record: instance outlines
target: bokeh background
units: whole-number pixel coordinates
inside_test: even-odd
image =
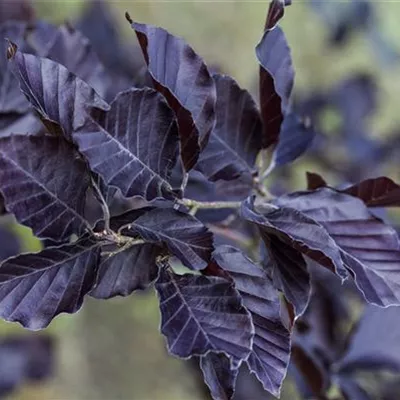
[[[57,318],[45,333],[54,337],[55,365],[53,376],[45,383],[25,385],[5,398],[11,400],[48,400],[52,399],[101,400],[198,400],[206,398],[192,366],[167,355],[162,336],[158,333],[159,313],[154,292],[105,302],[88,299],[79,313],[73,316],[63,315]],[[316,90],[327,90],[354,73],[367,73],[373,75],[376,86],[377,109],[366,121],[370,137],[386,140],[400,132],[400,62],[395,55],[400,49],[400,1],[377,1],[373,3],[379,40],[368,31],[357,30],[340,46],[329,45],[330,32],[327,22],[308,1],[294,0],[282,23],[291,47],[296,72],[295,95],[300,98]],[[136,47],[136,36],[123,16],[127,10],[134,20],[164,27],[172,33],[184,37],[208,63],[231,75],[257,98],[258,82],[258,67],[254,49],[262,34],[268,1],[142,1],[111,1],[107,3],[121,33],[129,44]],[[77,20],[89,5],[87,1],[34,1],[38,17],[57,23]],[[41,245],[28,230],[10,221],[2,221],[2,225],[16,233],[23,251],[37,251]],[[293,190],[305,187],[305,171],[315,169],[312,160],[306,158],[291,165],[290,186]],[[321,122],[325,131],[333,135],[340,122],[340,116],[331,110],[325,114]],[[0,339],[17,333],[35,337],[44,333],[27,333],[14,324],[0,323]],[[321,0],[330,4],[338,16],[347,6],[347,1]],[[387,167],[391,177],[399,182],[400,173],[394,158]],[[283,398],[296,399],[288,382],[284,389]],[[391,48],[389,56],[382,53],[380,39]],[[327,175],[336,183],[337,176],[331,176]],[[271,176],[271,185],[278,178]],[[326,152],[340,151],[327,148]]]

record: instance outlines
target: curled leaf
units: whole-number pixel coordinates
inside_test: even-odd
[[[178,121],[181,144],[181,155],[186,171],[190,170],[197,162],[200,152],[206,145],[215,123],[215,113],[216,91],[214,82],[204,62],[183,39],[173,36],[164,29],[149,25],[133,22],[127,13],[126,16],[137,36],[145,58],[151,76],[154,82],[154,88],[164,95],[168,103],[175,113]]]

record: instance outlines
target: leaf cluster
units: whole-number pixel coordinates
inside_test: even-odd
[[[274,170],[295,160],[308,149],[316,133],[294,110],[290,101],[295,78],[289,47],[279,23],[285,12],[285,2],[273,0],[269,9],[264,32],[255,52],[260,65],[260,105],[229,76],[211,72],[201,57],[183,40],[158,27],[135,22],[126,14],[145,61],[145,68],[123,68],[122,46],[115,35],[112,49],[101,49],[70,24],[58,27],[40,21],[4,22],[0,28],[9,40],[3,43],[4,60],[0,70],[0,191],[5,209],[47,244],[40,253],[26,253],[7,258],[0,266],[0,316],[7,321],[15,321],[32,330],[45,328],[59,313],[76,313],[87,295],[101,300],[127,295],[155,284],[161,312],[161,330],[171,354],[186,359],[198,355],[205,380],[214,399],[231,399],[240,365],[247,365],[268,392],[278,397],[289,365],[293,334],[310,301],[312,290],[311,267],[327,272],[339,284],[351,281],[368,303],[383,307],[400,305],[400,244],[396,231],[372,213],[371,208],[399,206],[400,186],[386,177],[371,179],[342,190],[328,186],[320,175],[309,175],[309,189],[276,197],[270,195],[267,179]],[[104,26],[112,32],[102,4],[96,3],[85,24],[95,24],[97,30]],[[179,275],[175,267],[180,262],[189,272]],[[109,57],[120,60],[116,66]]]

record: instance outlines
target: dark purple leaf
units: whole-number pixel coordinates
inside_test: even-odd
[[[400,186],[390,179],[386,177],[377,177],[379,178],[368,179],[345,189],[340,192],[342,192],[361,199],[369,207],[396,207],[400,206]]]
[[[213,399],[218,400],[231,400],[233,397],[235,389],[236,380],[238,373],[238,369],[231,369],[229,358],[222,354],[210,353],[200,358],[200,366],[203,373],[205,383],[206,383],[210,390]]]
[[[45,29],[45,34],[40,35],[40,33],[35,35],[35,32],[40,31],[40,27],[33,31],[30,42],[34,47],[38,56],[50,59],[66,67],[72,73],[84,81],[89,85],[102,97],[106,99],[108,87],[111,85],[110,78],[91,45],[89,40],[71,26],[66,24],[60,27],[56,27],[49,24]]]
[[[251,176],[256,173],[255,165],[256,157],[262,146],[262,125],[260,115],[256,105],[251,96],[246,90],[241,89],[233,79],[225,75],[214,74],[213,77],[215,82],[217,94],[216,111],[216,123],[210,137],[209,142],[200,156],[197,168],[212,181],[220,179],[231,180],[244,173]]]
[[[307,184],[307,189],[310,190],[314,190],[327,186],[327,183],[326,182],[319,174],[310,172],[306,172]]]
[[[301,343],[295,341],[292,346],[290,371],[294,376],[300,392],[304,398],[312,398],[325,399],[323,396],[325,392],[329,387],[330,381],[329,372],[321,362],[307,347],[303,347]]]
[[[300,252],[336,273],[342,278],[347,278],[347,272],[342,261],[340,249],[329,235],[322,225],[302,213],[293,206],[280,202],[280,198],[272,204],[267,203],[259,206],[260,211],[257,211],[254,204],[254,198],[249,198],[242,204],[241,211],[242,217],[257,225],[258,226],[263,240],[268,249],[270,236],[276,236],[280,241],[284,242]]]
[[[373,216],[361,200],[328,188],[322,188],[313,192],[298,192],[276,199],[275,204],[282,207],[292,207],[318,222],[325,228],[340,250],[341,256],[346,267],[354,276],[355,281],[358,287],[364,295],[368,302],[382,306],[400,304],[400,279],[397,275],[400,259],[400,248],[398,236],[394,229],[386,225],[379,219]]]
[[[294,70],[292,64],[290,51],[284,34],[280,27],[277,26],[270,30],[266,30],[260,42],[256,48],[256,55],[261,66],[260,71],[260,98],[261,112],[264,128],[264,147],[268,147],[278,141],[282,123],[288,107],[289,98],[294,84]]]
[[[352,336],[348,347],[341,360],[338,361],[336,366],[340,374],[347,374],[361,370],[369,370],[388,369],[398,373],[400,369],[400,353],[398,350],[400,342],[400,309],[397,307],[391,307],[383,309],[372,306],[367,306],[361,319],[355,331]]]
[[[39,238],[48,238],[58,241],[68,240],[72,234],[80,235],[91,228],[84,215],[85,198],[90,184],[90,178],[85,164],[79,157],[73,147],[60,137],[15,135],[0,139],[0,189],[5,201],[6,209],[14,214],[20,223],[29,226]]]
[[[31,1],[27,0],[0,0],[0,23],[13,20],[16,21],[22,21],[29,22],[35,20],[35,12]]]
[[[146,212],[141,210],[130,212],[115,218],[113,224],[120,227],[123,233],[132,236],[139,236],[147,241],[158,243],[164,243],[172,254],[180,259],[183,264],[188,267],[195,270],[200,270],[205,268],[211,259],[211,254],[213,250],[213,242],[212,233],[198,220],[193,216],[171,209],[165,209],[157,208]]]
[[[288,113],[285,117],[282,126],[277,145],[274,150],[269,170],[271,170],[275,167],[284,165],[292,162],[302,155],[310,147],[315,135],[313,128],[306,123],[300,120],[296,114],[292,113]]]
[[[21,245],[18,238],[7,225],[0,225],[0,262],[10,257],[17,255],[21,250]]]
[[[349,285],[343,284],[333,275],[326,270],[320,267],[315,263],[309,263],[308,267],[311,271],[312,279],[312,295],[306,311],[297,322],[296,339],[300,339],[299,345],[310,353],[316,354],[325,365],[331,365],[342,351],[347,335],[344,327],[351,324],[350,314],[349,293],[350,295]]]
[[[181,144],[181,155],[186,171],[190,170],[198,160],[200,150],[205,147],[215,123],[216,88],[214,82],[203,61],[183,39],[175,37],[163,29],[149,25],[134,23],[127,14],[128,19],[136,33],[156,89],[165,96],[169,105],[177,115]]]
[[[274,286],[283,292],[287,300],[293,305],[296,316],[302,315],[308,304],[310,296],[311,290],[310,274],[309,274],[306,262],[301,252],[274,236],[268,237],[268,245],[264,249],[264,256],[262,262],[264,268],[272,279]]]
[[[92,170],[99,174],[104,179],[106,184],[119,188],[125,197],[141,196],[148,201],[158,198],[167,198],[172,199],[174,195],[170,183],[170,176],[178,155],[179,139],[175,119],[172,111],[158,93],[151,89],[132,89],[118,95],[107,113],[95,108],[90,110],[93,120],[74,132],[73,139],[78,144],[79,150],[86,158]]]
[[[265,25],[265,30],[269,30],[274,28],[283,17],[284,15],[284,7],[291,4],[291,0],[288,1],[284,0],[272,0],[270,3],[267,15],[267,17]]]
[[[73,132],[83,125],[87,120],[86,108],[95,107],[105,110],[109,108],[108,104],[103,100],[99,96],[90,86],[67,70],[64,66],[51,60],[20,52],[12,42],[8,49],[9,62],[15,75],[20,83],[21,89],[34,108],[38,112],[49,131],[55,133],[62,132],[65,137],[70,140]]]
[[[11,392],[21,385],[28,381],[38,382],[50,378],[53,372],[54,366],[54,344],[53,339],[49,336],[40,335],[36,336],[6,336],[0,340],[0,396],[3,396]]]
[[[8,46],[7,39],[11,40],[21,46],[25,45],[24,36],[27,24],[14,22],[0,24],[0,113],[12,113],[25,114],[29,109],[29,103],[21,92],[18,82],[11,69],[6,57],[6,54]],[[4,3],[0,1],[0,8],[4,7]]]
[[[84,297],[92,288],[95,282],[98,261],[100,248],[100,244],[90,239],[83,239],[77,242],[57,247],[47,248],[36,254],[23,254],[5,261],[0,266],[0,316],[7,321],[16,321],[28,329],[36,330],[44,328],[60,313],[75,313],[80,309]]]
[[[290,355],[290,334],[283,324],[280,315],[280,300],[277,292],[273,286],[271,281],[261,267],[257,266],[240,251],[230,246],[220,246],[214,253],[214,258],[218,265],[232,277],[236,287],[243,300],[243,304],[251,314],[255,329],[255,333],[252,351],[247,362],[250,370],[254,373],[263,385],[264,389],[279,397],[282,383],[286,373]]]
[[[172,272],[162,269],[155,286],[159,296],[161,313],[161,332],[167,337],[168,349],[170,353],[182,358],[186,358],[196,355],[205,355],[211,352],[226,354],[230,359],[232,368],[238,368],[242,360],[246,359],[250,355],[254,331],[250,316],[241,303],[241,298],[230,282],[218,277],[210,277],[186,274],[182,275],[177,275]]]
[[[157,278],[158,272],[158,267],[156,263],[156,258],[161,252],[161,248],[152,244],[139,244],[125,249],[115,249],[112,254],[103,256],[99,268],[96,285],[90,294],[93,298],[106,299],[118,296],[127,296],[136,290],[141,290],[145,289]]]

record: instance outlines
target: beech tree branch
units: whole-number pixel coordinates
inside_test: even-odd
[[[236,209],[240,208],[242,202],[238,201],[231,201],[223,202],[225,201],[211,202],[203,202],[185,198],[183,199],[177,200],[178,204],[184,205],[185,206],[189,208],[202,209],[218,209],[231,208]]]

